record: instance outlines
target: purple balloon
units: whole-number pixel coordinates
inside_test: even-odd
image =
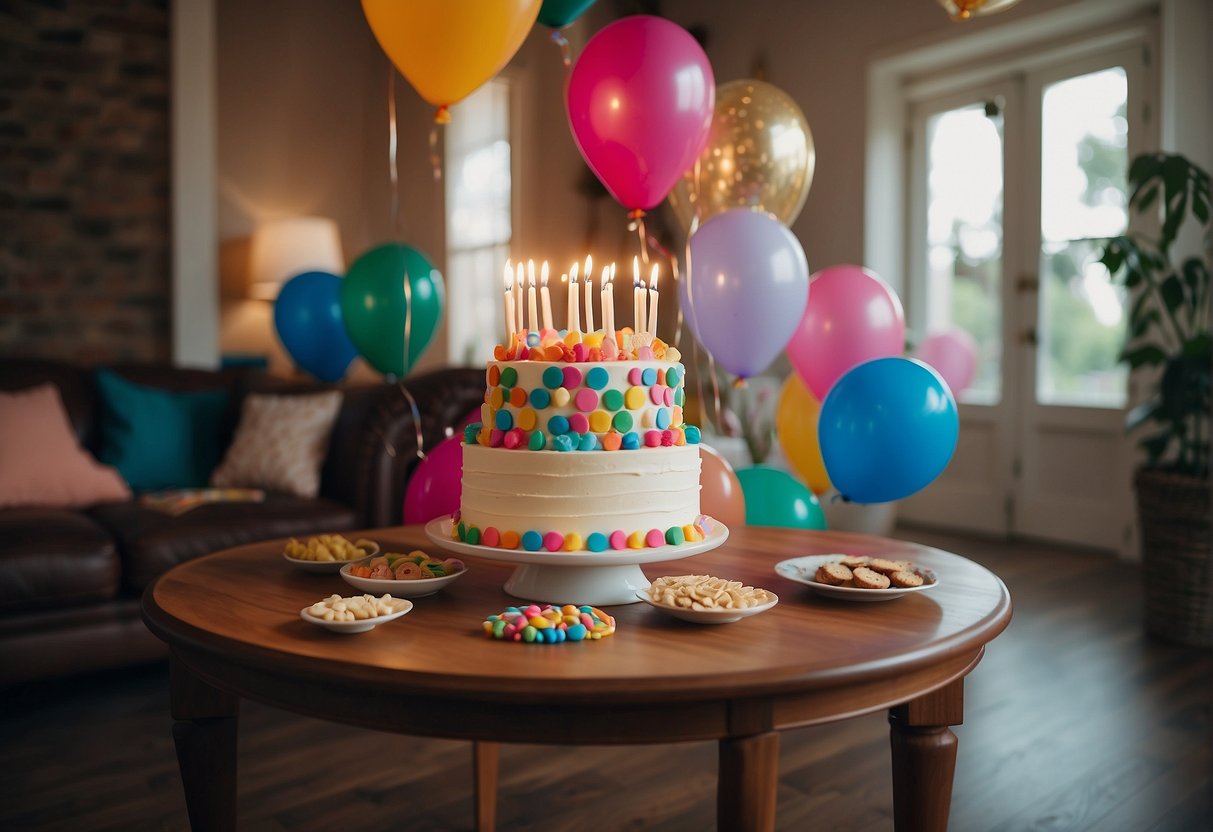
[[[802,318],[809,295],[808,265],[799,240],[772,215],[740,207],[710,218],[688,241],[688,276],[678,285],[691,331],[721,366],[742,379],[765,370],[784,348]]]
[[[433,519],[451,515],[460,508],[462,463],[462,433],[457,433],[435,446],[419,464],[407,486],[403,509],[405,523],[426,523]]]

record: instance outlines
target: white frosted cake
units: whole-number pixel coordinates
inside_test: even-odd
[[[683,421],[685,371],[675,351],[658,341],[638,350],[639,360],[615,350],[614,360],[601,360],[601,333],[572,348],[519,349],[525,360],[494,360],[488,363],[486,393],[480,423],[468,426],[464,435],[461,510],[455,520],[454,537],[469,543],[510,549],[595,552],[683,544],[701,540],[710,528],[700,513],[699,430]]]

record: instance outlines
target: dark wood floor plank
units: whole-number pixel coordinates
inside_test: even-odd
[[[1142,636],[1138,569],[1103,555],[1039,544],[1003,543],[906,528],[898,536],[958,552],[991,567],[1011,588],[1016,617],[965,684],[966,723],[955,728],[959,743],[951,821],[954,830],[1069,829],[1176,832],[1213,827],[1213,721],[1213,654],[1154,642]],[[65,829],[180,830],[187,828],[184,798],[171,740],[166,667],[154,667],[5,691],[0,729],[0,828],[36,832]],[[292,715],[255,703],[243,703],[237,766],[242,830],[468,830],[473,822],[471,744],[395,736]],[[715,827],[716,744],[691,743],[675,746],[566,748],[503,745],[498,817],[500,830],[652,829],[695,832]],[[781,739],[777,828],[886,832],[892,828],[888,725],[883,713],[838,724],[786,732]],[[812,602],[790,592],[784,603]]]

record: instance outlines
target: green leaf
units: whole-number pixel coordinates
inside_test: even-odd
[[[1157,466],[1172,438],[1169,430],[1150,437],[1145,438],[1139,442],[1139,446],[1147,453],[1147,465],[1151,467]]]
[[[1162,165],[1163,153],[1144,153],[1137,156],[1131,163],[1128,173],[1128,182],[1134,186],[1134,194],[1139,190],[1151,179],[1158,175]]]
[[[1192,195],[1192,210],[1194,215],[1203,223],[1207,224],[1209,221],[1209,207],[1207,195],[1194,189]]]
[[[1136,339],[1144,335],[1151,325],[1161,325],[1161,315],[1157,309],[1150,309],[1144,313],[1137,315],[1132,315],[1130,318],[1129,340]]]
[[[1205,294],[1209,281],[1209,274],[1207,265],[1200,258],[1192,257],[1182,263],[1182,272],[1190,297],[1195,298],[1201,297]]]
[[[1157,366],[1167,361],[1167,354],[1157,345],[1149,344],[1132,349],[1125,349],[1121,359],[1128,363],[1131,369],[1135,370],[1143,366]]]
[[[1173,315],[1185,306],[1187,297],[1184,284],[1177,274],[1169,274],[1159,287],[1160,293],[1166,308]]]
[[[1210,333],[1205,332],[1197,335],[1185,342],[1183,346],[1182,353],[1183,357],[1199,360],[1204,359],[1213,364],[1213,341],[1211,341]]]
[[[1158,184],[1153,184],[1140,194],[1135,194],[1133,203],[1138,211],[1144,213],[1152,206],[1158,195]]]

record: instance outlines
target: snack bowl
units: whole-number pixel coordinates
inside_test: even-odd
[[[773,570],[782,577],[805,586],[813,593],[838,600],[857,602],[878,602],[892,600],[906,595],[930,590],[939,585],[939,578],[933,570],[919,565],[914,565],[914,571],[924,579],[924,583],[916,587],[903,587],[891,586],[885,589],[869,589],[825,584],[815,581],[815,574],[819,566],[837,561],[848,555],[837,553],[799,557],[779,562]]]
[[[341,577],[349,584],[362,592],[377,595],[387,593],[398,598],[419,598],[434,594],[460,578],[469,570],[466,566],[459,571],[442,577],[411,579],[382,579],[361,577],[350,574],[350,568],[367,560],[346,563],[340,570]]]
[[[721,624],[732,623],[764,612],[774,607],[779,601],[778,596],[768,590],[767,595],[771,597],[768,602],[752,607],[728,609],[723,608],[696,610],[687,607],[671,606],[655,601],[650,597],[647,590],[638,590],[635,595],[641,600],[664,613],[681,620],[698,624]]]
[[[361,539],[355,542],[355,546],[365,553],[353,560],[313,561],[290,557],[284,550],[281,557],[293,566],[305,572],[330,574],[338,571],[348,564],[359,562],[375,555],[381,550],[379,544],[373,541]]]
[[[389,614],[359,620],[335,621],[329,621],[312,616],[309,611],[311,606],[303,608],[300,612],[301,619],[307,622],[337,633],[350,634],[365,632],[373,629],[379,625],[403,616],[413,609],[412,601],[403,600],[404,605],[401,609]]]

